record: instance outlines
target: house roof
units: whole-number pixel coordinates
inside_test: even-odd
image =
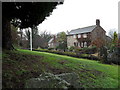
[[[48,43],[51,43],[54,39],[55,38],[51,38]]]
[[[90,26],[82,28],[75,29],[70,31],[68,35],[71,35],[83,33],[91,32],[97,25],[92,25],[94,26]]]
[[[108,41],[112,41],[112,38],[106,35],[106,40]]]

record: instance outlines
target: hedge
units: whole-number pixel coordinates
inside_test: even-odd
[[[73,57],[81,58],[95,60],[99,60],[99,58],[95,56],[88,54],[77,54],[74,52],[65,52],[52,50],[44,49],[32,49],[35,51],[46,52],[53,53],[61,55],[65,55]]]

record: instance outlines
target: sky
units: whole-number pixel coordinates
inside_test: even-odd
[[[52,34],[57,34],[58,32],[67,31],[71,31],[71,30],[84,27],[94,25],[96,24],[96,19],[98,19],[100,20],[100,24],[106,32],[106,34],[108,34],[110,30],[114,30],[118,31],[118,3],[120,0],[64,0],[64,3],[62,5],[58,5],[56,9],[53,10],[52,15],[51,15],[48,17],[46,17],[46,21],[45,19],[40,25],[39,23],[38,29],[39,31],[43,31],[46,30],[46,31],[51,33]]]

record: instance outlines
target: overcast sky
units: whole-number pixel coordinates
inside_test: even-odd
[[[65,0],[64,3],[65,4],[59,5],[58,4],[57,9],[54,9],[51,15],[44,21],[38,26],[39,31],[43,31],[46,30],[52,34],[56,34],[56,33],[64,31],[66,32],[67,30],[70,31],[74,29],[80,28],[88,26],[95,25],[96,23],[96,19],[100,19],[100,25],[105,29],[107,33],[112,29],[114,30],[118,30],[118,1],[120,1],[120,0]]]

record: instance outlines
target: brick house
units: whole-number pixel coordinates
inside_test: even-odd
[[[87,47],[93,45],[97,45],[95,46],[99,47],[103,45],[105,45],[106,39],[106,32],[100,25],[100,20],[98,19],[96,19],[96,25],[88,26],[89,27],[80,28],[73,30],[70,31],[67,36],[67,46],[68,48],[72,46],[83,48],[83,47]]]

